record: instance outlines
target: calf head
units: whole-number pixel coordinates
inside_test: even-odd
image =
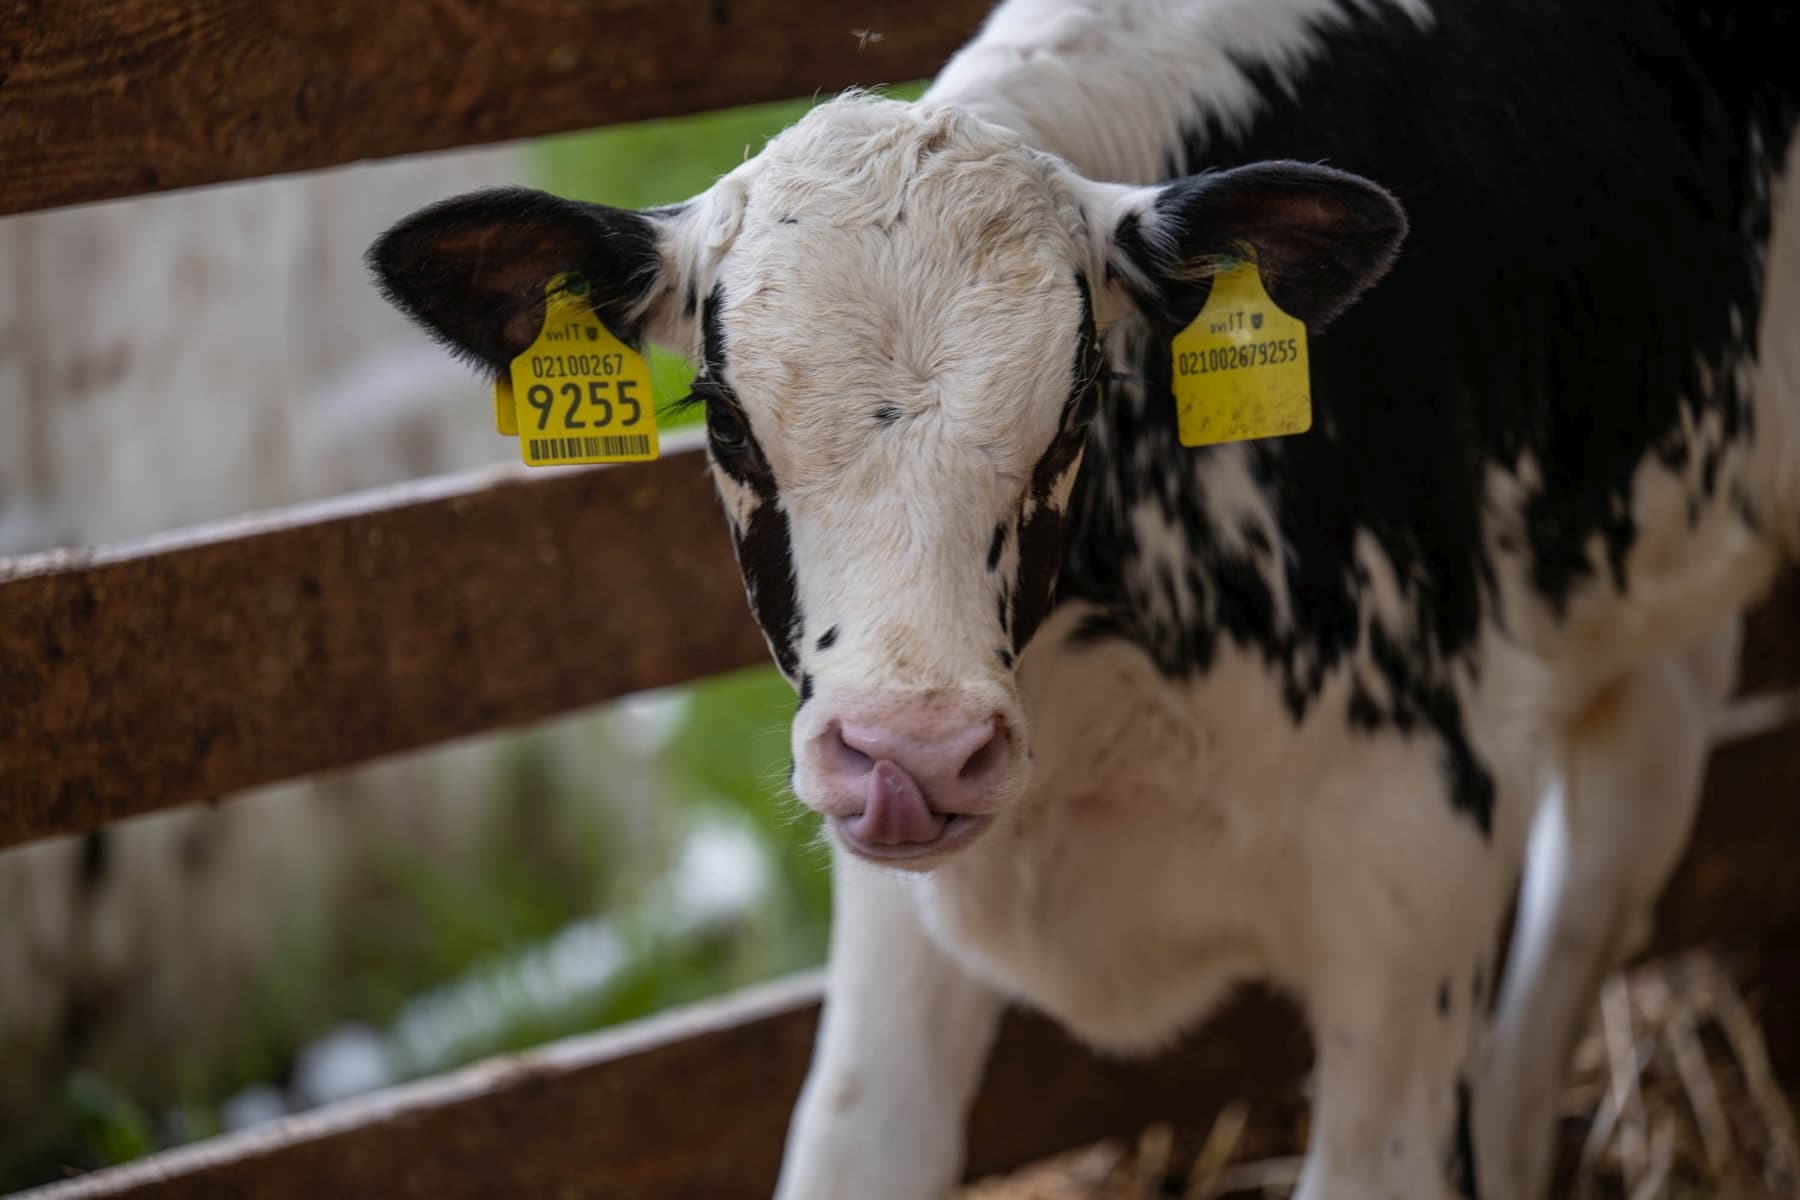
[[[1299,164],[1263,164],[1141,188],[1089,181],[1005,131],[953,109],[855,97],[823,105],[692,202],[644,212],[621,211],[519,190],[477,193],[424,209],[387,233],[369,259],[392,300],[495,377],[536,337],[549,279],[579,272],[602,318],[627,341],[650,337],[693,354],[700,368],[691,401],[705,406],[709,457],[752,607],[782,672],[801,694],[793,729],[794,787],[849,849],[873,859],[926,867],[969,840],[1020,795],[1029,774],[1029,735],[1014,666],[1052,602],[1065,512],[1098,396],[1106,327],[1135,313],[1168,330],[1193,317],[1214,265],[1251,247],[1278,300],[1316,329],[1386,269],[1405,225],[1388,194],[1353,175]]]

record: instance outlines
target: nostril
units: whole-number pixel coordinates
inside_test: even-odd
[[[841,726],[834,726],[825,739],[828,761],[826,765],[835,773],[850,775],[864,775],[874,767],[874,758],[848,743]]]
[[[991,734],[965,761],[958,774],[958,779],[965,783],[978,783],[999,770],[1003,764],[1009,740],[1004,723],[996,719],[991,722]]]

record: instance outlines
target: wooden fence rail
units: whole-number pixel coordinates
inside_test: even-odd
[[[0,214],[767,101],[858,84],[897,82],[927,75],[976,30],[988,0],[509,0],[407,0],[0,0]]]
[[[0,848],[359,762],[484,731],[536,721],[638,690],[675,684],[767,661],[765,645],[748,616],[723,525],[691,435],[670,439],[671,454],[653,465],[535,473],[516,468],[491,469],[249,517],[111,549],[57,552],[0,563]],[[1760,690],[1800,683],[1800,606],[1791,587],[1758,614],[1745,656],[1746,676]]]
[[[226,523],[111,550],[59,552],[0,565],[0,847],[336,767],[485,730],[529,722],[616,696],[767,661],[767,650],[747,612],[725,529],[692,439],[670,438],[673,453],[649,466],[532,473],[513,467],[429,481]]]
[[[491,469],[250,517],[109,549],[59,552],[0,562],[0,848],[108,822],[578,709],[634,691],[670,685],[766,661],[766,649],[748,614],[722,522],[692,434],[670,439],[670,454],[653,465],[534,473],[518,468]],[[1767,690],[1800,683],[1800,602],[1791,586],[1758,614],[1744,659],[1750,685]]]

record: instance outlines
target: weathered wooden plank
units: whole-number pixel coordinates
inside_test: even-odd
[[[106,550],[0,562],[0,846],[64,832],[586,706],[608,698],[767,661],[765,646],[749,617],[713,492],[691,443],[672,438],[674,454],[646,466],[530,472],[502,469],[380,491]]]
[[[393,5],[339,0],[0,0],[0,214],[777,99],[852,85],[902,81],[931,74],[976,28],[989,0],[489,0],[421,0]]]
[[[720,519],[696,455],[672,438],[670,459],[648,467],[563,472],[487,471],[359,495],[102,550],[0,562],[0,847],[328,769],[501,726],[525,723],[622,694],[767,661],[748,617]],[[1799,602],[1788,588],[1760,613],[1744,659],[1759,683],[1792,682]],[[1791,723],[1800,710],[1789,697],[1740,709],[1738,725],[1753,732]]]
[[[620,1031],[580,1038],[284,1121],[276,1126],[167,1153],[141,1163],[23,1194],[36,1200],[131,1196],[191,1200],[310,1200],[321,1195],[473,1200],[504,1196],[632,1200],[725,1200],[768,1196],[776,1174],[787,1117],[802,1083],[817,1019],[818,981],[807,976]],[[1287,1009],[1269,1002],[1237,1005],[1179,1051],[1148,1063],[1105,1062],[1086,1054],[1044,1018],[1014,1013],[1003,1030],[971,1122],[971,1168],[976,1175],[1001,1170],[1109,1130],[1128,1131],[1172,1112],[1204,1115],[1236,1096],[1256,1096],[1291,1083],[1306,1062],[1307,1042]]]
[[[34,1200],[310,1200],[316,1196],[363,1195],[461,1200],[495,1196],[551,1196],[573,1200],[732,1200],[769,1194],[788,1115],[804,1074],[816,1021],[816,983],[803,979],[615,1032],[583,1037],[290,1119],[269,1128],[194,1146],[27,1194]],[[1240,1001],[1170,1054],[1139,1064],[1096,1060],[1040,1018],[1012,1014],[998,1043],[971,1121],[971,1175],[991,1173],[1100,1136],[1132,1132],[1156,1118],[1202,1122],[1226,1100],[1291,1092],[1308,1059],[1307,1042],[1291,1010],[1259,995]],[[1800,729],[1726,745],[1715,757],[1697,839],[1662,906],[1656,949],[1666,951],[1708,940],[1740,945],[1776,937],[1800,946],[1800,815],[1793,801],[1800,784]],[[1800,1047],[1772,1037],[1779,1067],[1793,1076]]]

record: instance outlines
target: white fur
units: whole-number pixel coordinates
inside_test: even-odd
[[[1100,0],[1013,0],[996,8],[980,35],[948,63],[925,96],[928,101],[956,105],[1024,135],[1029,144],[1056,153],[1092,178],[1149,184],[1166,177],[1168,131],[1196,124],[1202,116],[1233,132],[1249,127],[1262,100],[1238,62],[1265,63],[1285,85],[1318,47],[1323,34],[1354,9],[1396,8],[1423,25],[1431,20],[1425,0],[1137,0],[1123,4]]]

